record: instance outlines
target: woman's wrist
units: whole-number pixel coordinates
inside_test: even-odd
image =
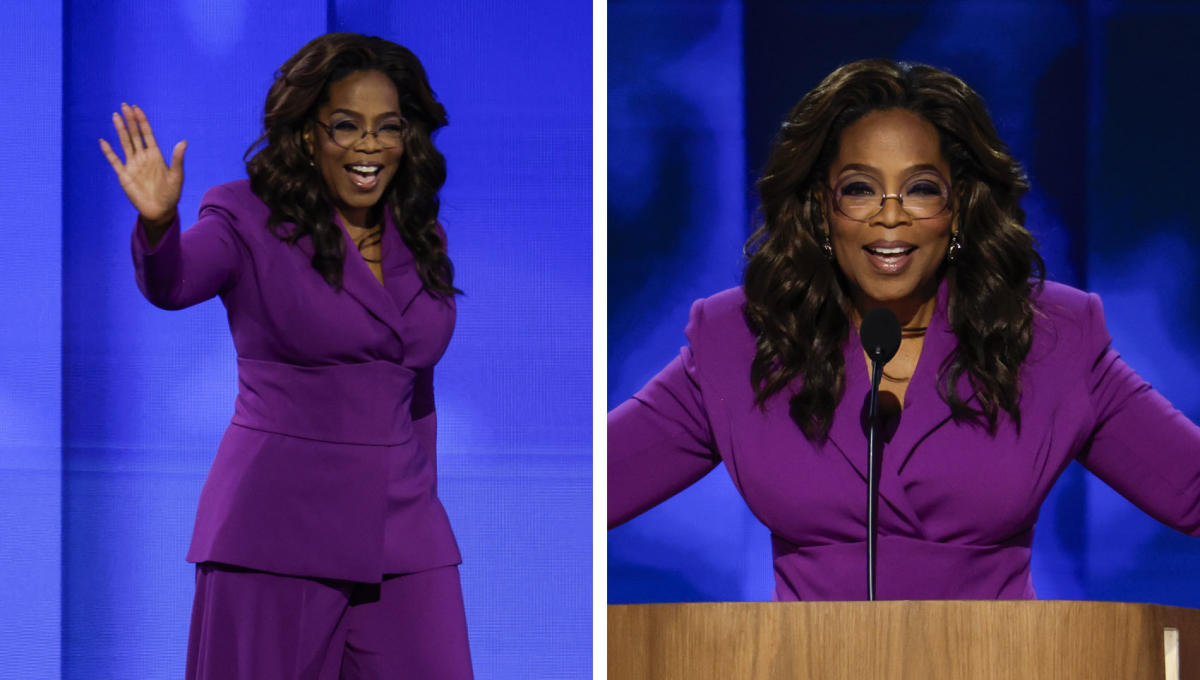
[[[152,247],[156,247],[158,243],[167,230],[174,222],[177,218],[177,212],[173,208],[170,212],[155,219],[139,213],[139,222],[141,223],[147,243]]]
[[[168,212],[160,216],[152,217],[139,213],[139,219],[146,228],[158,231],[164,231],[173,223],[176,218],[176,210],[173,209]]]

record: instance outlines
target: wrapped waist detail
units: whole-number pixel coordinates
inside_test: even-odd
[[[246,427],[292,436],[337,443],[377,445],[397,445],[406,443],[414,436],[410,411],[415,371],[392,362],[380,360],[359,363],[318,366],[304,366],[238,357],[239,389],[232,423]]]

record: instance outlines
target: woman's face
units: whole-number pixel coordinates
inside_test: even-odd
[[[403,145],[384,149],[376,135],[369,134],[356,140],[347,149],[335,144],[330,133],[318,125],[307,136],[314,153],[314,159],[335,201],[335,207],[344,220],[357,227],[371,227],[365,223],[368,211],[378,203],[395,174],[404,151]],[[320,123],[332,129],[355,127],[359,131],[368,130],[375,131],[403,124],[395,86],[389,78],[377,71],[360,71],[349,75],[330,85],[328,101],[318,108],[317,117]]]
[[[863,197],[864,203],[881,198],[880,194],[905,194],[911,207],[942,189],[948,198],[950,169],[941,152],[938,132],[926,119],[905,109],[893,109],[871,112],[842,131],[837,158],[833,161],[828,180],[832,191],[826,205],[835,260],[851,287],[851,294],[859,311],[881,306],[890,307],[904,322],[936,295],[937,273],[945,258],[954,220],[951,209],[925,219],[916,219],[894,198],[885,199],[879,212],[863,221],[852,219],[833,208],[839,194]]]

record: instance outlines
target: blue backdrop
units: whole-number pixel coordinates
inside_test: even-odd
[[[145,0],[9,3],[0,12],[8,130],[0,164],[0,231],[12,250],[0,276],[0,584],[0,678],[176,678],[182,674],[193,579],[192,567],[183,561],[200,486],[231,412],[236,386],[233,348],[219,301],[176,313],[158,310],[142,299],[134,284],[128,244],[134,213],[97,146],[97,137],[113,138],[109,114],[125,101],[144,107],[164,148],[189,140],[181,215],[193,217],[206,187],[245,176],[241,155],[260,131],[263,100],[275,69],[307,40],[334,29],[380,35],[411,47],[421,58],[452,122],[437,138],[450,170],[441,212],[462,289],[457,332],[437,371],[440,490],[463,551],[462,577],[474,660],[478,678],[574,678],[587,676],[591,663],[590,299],[591,227],[591,16],[587,5],[551,1],[395,3],[378,0],[149,3]]]
[[[756,201],[751,188],[775,130],[792,104],[838,64],[875,56],[929,63],[960,75],[985,97],[1001,134],[1030,174],[1033,189],[1023,204],[1052,279],[1100,293],[1115,345],[1129,363],[1195,421],[1200,421],[1200,365],[1195,354],[1199,313],[1197,251],[1200,221],[1192,205],[1199,140],[1193,118],[1200,96],[1189,84],[1200,67],[1200,8],[1188,3],[1100,2],[757,2],[734,0],[681,2],[647,1],[609,3],[609,149],[608,408],[627,398],[677,354],[691,301],[740,283],[742,242],[748,236]],[[1200,606],[1200,542],[1164,528],[1074,464],[1043,507],[1035,541],[1034,583],[1041,598],[1121,600]],[[608,534],[609,602],[770,599],[773,584],[767,531],[747,510],[722,466],[683,493]]]

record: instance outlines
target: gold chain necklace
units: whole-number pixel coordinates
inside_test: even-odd
[[[901,328],[901,338],[908,338],[922,337],[927,334],[928,326],[923,326],[919,327]],[[894,383],[902,383],[910,381],[913,374],[903,377],[896,377],[889,375],[886,371],[882,371],[882,377]]]

